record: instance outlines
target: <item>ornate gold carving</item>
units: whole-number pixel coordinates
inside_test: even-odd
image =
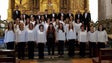
[[[74,14],[75,12],[76,14],[77,10],[81,10],[79,11],[84,12],[84,9],[87,8],[89,9],[89,0],[71,0],[70,3],[70,7]]]
[[[21,12],[23,11],[21,10],[26,10],[26,13],[29,14],[35,14],[38,12],[36,11],[44,12],[46,8],[47,10],[48,8],[48,10],[50,14],[53,9],[57,12],[59,12],[59,10],[63,7],[67,9],[65,10],[67,10],[71,9],[72,13],[74,13],[75,14],[77,10],[81,10],[79,11],[84,12],[85,6],[87,6],[85,7],[89,9],[89,0],[64,0],[64,2],[61,1],[63,0],[14,0],[15,2],[14,4],[13,2],[12,0],[9,0],[9,4],[8,15],[8,19],[11,19],[12,14],[12,10],[13,10],[15,9],[11,8],[11,4],[13,4],[16,6],[17,5],[18,5]]]
[[[12,20],[12,9],[8,9],[8,16],[7,20]]]
[[[59,12],[59,0],[40,0],[40,11],[43,12],[46,10],[44,9],[48,9],[49,13],[50,13],[54,8],[56,12]]]
[[[15,6],[17,6],[18,4],[20,11],[24,10],[28,10],[29,9],[28,5],[29,7],[29,1],[27,0],[15,0]]]

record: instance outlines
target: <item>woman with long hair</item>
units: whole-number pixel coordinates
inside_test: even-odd
[[[26,40],[28,47],[28,58],[30,59],[34,59],[34,48],[35,40],[35,36],[34,25],[31,23],[30,23],[27,31],[26,32]]]
[[[84,25],[81,25],[80,29],[81,27],[81,30],[78,34],[78,39],[80,46],[80,56],[83,57],[85,56],[86,46],[88,43],[88,37],[87,32],[84,28]]]
[[[46,30],[44,29],[44,25],[39,25],[39,29],[37,30],[36,31],[36,42],[38,46],[38,51],[39,59],[44,59],[44,48],[47,40],[46,39]]]
[[[97,40],[98,44],[97,42],[98,49],[98,53],[100,48],[105,48],[106,43],[107,45],[108,38],[107,33],[102,24],[101,23],[98,27],[97,36]]]
[[[6,43],[7,47],[7,49],[14,49],[15,39],[14,27],[12,22],[8,23],[8,28],[5,32],[4,41]]]
[[[19,25],[19,30],[16,31],[16,40],[18,47],[17,45],[18,50],[17,48],[18,52],[17,50],[18,54],[18,58],[20,59],[24,59],[25,57],[25,52],[26,40],[26,30],[24,29],[24,25],[25,24],[21,23]]]
[[[57,35],[58,45],[58,53],[59,57],[63,57],[64,53],[64,49],[65,37],[65,33],[64,28],[62,23],[60,23],[57,31]]]
[[[75,44],[76,36],[76,32],[74,28],[73,24],[69,24],[68,31],[67,30],[67,35],[68,47],[68,53],[69,57],[74,57],[75,53]]]
[[[49,55],[54,55],[55,46],[56,34],[55,29],[52,23],[50,23],[48,27],[46,35],[47,37],[47,42],[48,54]],[[52,51],[52,54],[51,53]],[[52,57],[53,59],[53,56]]]
[[[92,25],[90,28],[90,32],[89,30],[88,35],[89,47],[90,53],[90,57],[96,57],[97,45],[97,33]]]

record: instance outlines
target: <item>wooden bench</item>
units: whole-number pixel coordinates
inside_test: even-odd
[[[3,62],[10,62],[15,63],[16,62],[15,51],[13,50],[4,49],[0,49],[0,56],[1,54],[0,59],[0,63]]]
[[[101,48],[99,54],[99,63],[101,63],[101,60],[111,60],[112,62],[112,48]]]

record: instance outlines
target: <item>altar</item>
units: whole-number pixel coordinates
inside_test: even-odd
[[[12,14],[12,12],[18,4],[19,8],[19,10],[20,10],[22,14],[23,10],[25,10],[27,14],[37,14],[38,11],[43,12],[45,11],[46,8],[50,14],[51,13],[53,9],[54,10],[55,10],[56,13],[60,12],[61,9],[63,9],[65,13],[69,11],[67,10],[71,10],[74,15],[78,9],[79,10],[82,12],[83,12],[86,7],[89,11],[89,0],[9,0],[8,16],[8,20],[11,20]]]

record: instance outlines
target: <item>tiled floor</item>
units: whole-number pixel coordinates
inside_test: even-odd
[[[64,59],[56,60],[40,60],[42,61],[38,60],[40,61],[36,60],[21,60],[20,63],[92,63],[92,59],[88,58],[83,58],[81,59],[71,59],[67,60],[69,59],[65,60],[66,59],[62,60]]]

